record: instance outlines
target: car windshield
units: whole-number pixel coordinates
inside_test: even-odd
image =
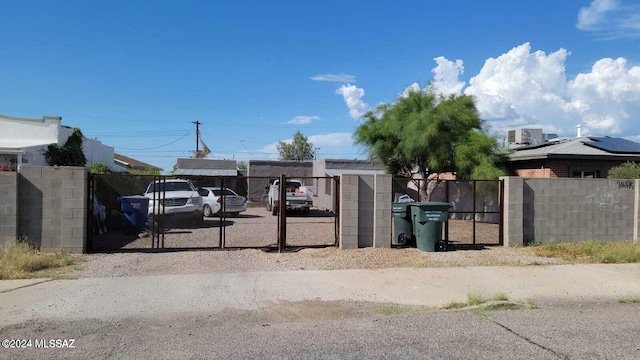
[[[176,191],[194,191],[193,187],[187,182],[166,182],[164,183],[152,183],[149,188],[148,192],[160,192],[167,191],[165,192]]]
[[[236,194],[232,191],[228,189],[221,190],[219,189],[215,189],[211,191],[213,192],[215,196],[221,196],[224,192],[224,195],[230,195],[235,196]]]

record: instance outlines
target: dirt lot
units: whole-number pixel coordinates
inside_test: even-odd
[[[221,238],[225,239],[225,247],[238,248],[275,246],[277,239],[278,217],[274,216],[263,207],[256,207],[248,209],[237,217],[230,217],[225,219],[224,223],[218,218],[205,218],[204,224],[200,226],[188,226],[173,224],[166,229],[164,239],[164,248],[216,248],[221,246]],[[309,217],[294,213],[287,214],[287,246],[321,246],[332,245],[336,243],[335,232],[335,217],[331,213],[319,211],[312,211]],[[105,235],[94,235],[92,242],[93,251],[128,249],[152,249],[152,237],[139,237],[134,234],[124,234],[118,229],[110,229]],[[449,239],[452,244],[473,244],[473,222],[465,220],[449,220]],[[481,244],[495,245],[499,244],[498,234],[499,226],[494,224],[475,222],[476,243]]]
[[[142,252],[95,254],[83,255],[81,268],[71,275],[81,277],[103,277],[142,276],[168,274],[190,274],[228,272],[258,272],[304,270],[373,269],[424,267],[455,267],[511,265],[515,266],[557,264],[566,263],[560,259],[539,257],[517,248],[491,247],[477,246],[460,248],[445,252],[423,252],[413,248],[367,248],[348,250],[341,250],[334,247],[322,248],[295,248],[282,253],[253,249],[221,250],[163,250],[159,252]]]
[[[378,269],[404,267],[441,267],[507,265],[537,265],[562,263],[562,260],[536,257],[518,249],[499,247],[472,246],[473,221],[450,220],[449,232],[451,244],[450,251],[439,253],[429,253],[410,248],[340,250],[332,246],[335,242],[335,218],[330,214],[322,212],[312,212],[311,216],[291,214],[287,219],[287,251],[280,253],[252,248],[275,246],[277,234],[277,217],[272,215],[263,208],[250,208],[236,218],[227,218],[223,227],[218,218],[207,218],[202,226],[181,228],[174,227],[166,231],[164,249],[151,249],[151,237],[139,238],[116,231],[94,237],[94,245],[99,249],[121,251],[121,253],[84,255],[83,269],[73,275],[83,277],[140,276],[159,274],[174,274],[228,272],[347,269]],[[487,244],[498,244],[498,225],[476,222],[477,241]],[[222,230],[225,234],[225,247],[239,250],[219,250]],[[308,248],[313,246],[329,246],[324,248]]]
[[[249,208],[237,217],[230,217],[225,219],[224,223],[218,218],[205,218],[203,225],[199,226],[171,225],[166,229],[164,239],[164,248],[208,248],[221,247],[221,237],[225,239],[225,247],[258,247],[275,246],[277,239],[278,217],[272,215],[264,207],[258,208]],[[308,216],[292,213],[287,216],[287,246],[319,246],[335,244],[335,217],[330,213],[314,211]],[[94,235],[92,247],[95,251],[126,249],[149,249],[153,246],[151,237],[138,237],[134,234],[124,234],[117,229],[102,235]]]

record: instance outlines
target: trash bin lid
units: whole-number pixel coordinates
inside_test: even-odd
[[[442,211],[447,210],[453,206],[449,203],[445,202],[421,202],[417,203],[413,203],[413,206],[417,206],[423,209],[428,210],[438,210]]]

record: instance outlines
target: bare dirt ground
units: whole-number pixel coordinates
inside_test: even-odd
[[[280,253],[255,249],[227,250],[194,250],[159,252],[143,252],[96,254],[82,255],[83,261],[80,269],[70,275],[80,277],[108,277],[229,272],[258,272],[300,270],[374,269],[413,267],[457,267],[510,265],[519,266],[530,265],[563,264],[561,259],[539,257],[531,255],[521,249],[497,247],[480,247],[471,249],[432,253],[420,251],[414,248],[368,248],[348,250],[341,250],[334,247],[326,248],[306,248]]]
[[[165,230],[163,248],[210,248],[221,247],[221,238],[225,240],[224,247],[239,248],[276,246],[279,217],[274,216],[263,207],[249,208],[237,217],[227,217],[222,222],[220,218],[205,218],[203,225],[193,226],[181,224],[169,224]],[[336,219],[331,212],[312,211],[309,217],[294,213],[287,214],[287,246],[320,246],[336,244]],[[140,249],[152,249],[152,237],[140,237],[136,234],[125,234],[119,229],[110,229],[105,235],[93,235],[91,247],[93,251],[104,251]],[[449,220],[449,239],[452,244],[473,244],[473,221],[465,220]],[[476,244],[498,245],[499,226],[494,224],[475,222]]]
[[[335,219],[331,214],[317,211],[308,216],[293,214],[287,215],[287,244],[290,248],[283,253],[252,248],[275,246],[277,235],[277,216],[273,216],[263,208],[250,208],[236,218],[226,218],[223,228],[219,218],[207,218],[202,226],[168,229],[165,235],[164,249],[151,249],[151,237],[137,238],[133,235],[124,235],[117,231],[94,237],[94,245],[101,249],[120,251],[120,253],[84,255],[83,270],[76,271],[73,275],[81,277],[98,277],[225,272],[308,270],[354,269],[373,269],[407,267],[435,267],[501,265],[526,265],[559,264],[562,260],[536,257],[518,249],[495,246],[470,246],[473,242],[473,222],[466,220],[449,220],[450,252],[429,253],[410,248],[340,250],[335,248]],[[476,241],[485,244],[498,244],[498,224],[475,222]],[[222,230],[225,238],[225,250],[219,250]],[[324,248],[308,248],[314,246],[328,246]],[[246,248],[233,250],[227,248]]]

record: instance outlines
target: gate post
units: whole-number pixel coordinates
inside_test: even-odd
[[[503,219],[503,246],[510,246],[523,245],[523,236],[524,232],[523,217],[523,192],[524,182],[523,178],[517,177],[500,177],[500,179],[504,181],[504,199],[503,210],[504,214]]]
[[[279,190],[279,204],[278,219],[279,223],[278,246],[278,252],[284,251],[286,247],[286,175],[282,173],[279,182],[280,183]]]

